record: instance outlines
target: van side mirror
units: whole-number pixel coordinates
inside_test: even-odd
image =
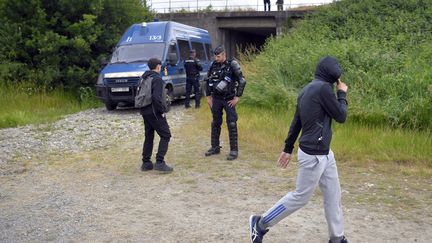
[[[174,66],[175,66],[178,60],[177,59],[177,54],[175,53],[169,53],[168,56],[168,60],[167,60],[169,65]]]

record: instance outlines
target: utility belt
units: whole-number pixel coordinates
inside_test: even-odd
[[[199,73],[194,73],[196,74],[190,73],[192,74],[187,74],[186,77],[188,79],[199,79],[200,75]]]
[[[199,77],[195,77],[193,76],[191,77],[187,77],[186,80],[189,81],[199,81]]]
[[[235,96],[235,92],[228,91],[222,92],[219,91],[213,88],[212,95],[213,98],[220,100],[232,100]]]
[[[224,95],[218,94],[213,93],[212,96],[215,99],[228,101],[233,99],[235,96],[235,94],[228,94]]]

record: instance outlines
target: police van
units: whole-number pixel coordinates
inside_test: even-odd
[[[162,62],[162,67],[161,74],[165,87],[167,103],[168,105],[175,99],[186,95],[186,75],[184,67],[184,61],[189,57],[191,48],[196,50],[196,55],[203,67],[200,78],[202,83],[211,62],[212,54],[212,46],[211,39],[207,30],[202,29],[170,21],[164,22],[153,22],[134,24],[127,29],[116,46],[109,62],[101,71],[98,78],[96,86],[96,96],[105,103],[107,110],[113,110],[120,106],[134,105],[134,100],[139,80],[143,73],[148,70],[147,61],[152,57],[158,57]],[[205,86],[201,84],[201,89]]]

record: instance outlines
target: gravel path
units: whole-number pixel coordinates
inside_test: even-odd
[[[225,151],[219,155],[204,158],[203,153],[209,145],[207,133],[186,132],[193,129],[195,109],[183,110],[181,106],[175,106],[167,117],[173,134],[167,158],[176,171],[169,175],[160,175],[153,171],[144,173],[139,170],[143,131],[142,119],[137,110],[125,109],[108,112],[104,109],[90,110],[70,115],[50,125],[29,126],[0,130],[0,242],[248,242],[248,218],[251,213],[262,213],[295,185],[296,165],[293,161],[288,170],[274,169],[274,161],[264,161],[246,147],[238,160],[229,163],[225,159]],[[353,202],[344,204],[347,237],[352,242],[429,242],[432,237],[432,220],[424,216],[430,214],[430,209],[425,207],[425,215],[418,214],[418,210],[400,209],[397,216],[389,214],[382,204],[369,206]],[[271,229],[266,236],[266,242],[328,242],[327,229],[320,196],[317,192],[310,203]],[[358,185],[366,184],[369,179],[360,177],[354,184],[343,184],[343,197],[347,198],[356,193],[369,193],[358,189]],[[226,143],[227,139],[223,133],[222,141]],[[351,175],[343,173],[341,178]]]
[[[143,122],[138,110],[134,109],[125,109],[112,111],[108,111],[103,108],[89,110],[66,116],[62,119],[52,124],[32,125],[21,127],[4,129],[0,130],[0,165],[0,174],[19,173],[26,169],[23,161],[32,159],[36,156],[51,154],[76,153],[90,151],[114,145],[120,141],[131,140],[129,139],[143,136]],[[184,113],[176,106],[170,114],[171,125],[180,125]]]

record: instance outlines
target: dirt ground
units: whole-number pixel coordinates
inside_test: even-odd
[[[246,144],[241,144],[242,151],[238,160],[231,162],[225,161],[227,137],[223,136],[223,154],[206,158],[203,154],[209,146],[208,131],[193,132],[197,109],[185,110],[177,105],[168,116],[173,135],[167,157],[168,163],[174,167],[174,174],[162,175],[153,171],[145,172],[140,171],[140,157],[143,139],[141,118],[136,110],[106,112],[103,108],[96,111],[107,120],[114,119],[104,129],[112,132],[119,123],[135,126],[135,134],[123,136],[118,132],[116,139],[100,138],[109,141],[103,146],[90,146],[70,152],[51,149],[35,150],[31,156],[16,156],[12,159],[4,159],[0,178],[0,242],[249,242],[248,219],[250,215],[263,213],[285,194],[294,187],[297,164],[293,161],[286,170],[276,168],[274,161],[265,160],[258,154],[251,151]],[[349,168],[340,164],[346,232],[349,242],[431,242],[432,236],[431,179],[394,178],[398,185],[379,185],[379,180],[384,174],[365,168]],[[320,194],[318,189],[310,203],[271,229],[265,238],[265,242],[328,242],[327,229]],[[71,139],[77,136],[86,141],[86,136],[73,133],[72,129],[70,134],[60,139]],[[393,187],[402,190],[400,198],[392,198]],[[88,122],[76,122],[80,126],[94,126],[89,118]],[[0,137],[5,145],[8,141],[5,130]],[[50,130],[50,134],[59,133],[63,126]],[[48,130],[36,127],[31,131],[44,132]],[[404,194],[418,201],[404,200]],[[391,200],[400,200],[399,204],[393,204]],[[88,116],[83,112],[79,117]],[[71,120],[75,115],[65,118]]]

